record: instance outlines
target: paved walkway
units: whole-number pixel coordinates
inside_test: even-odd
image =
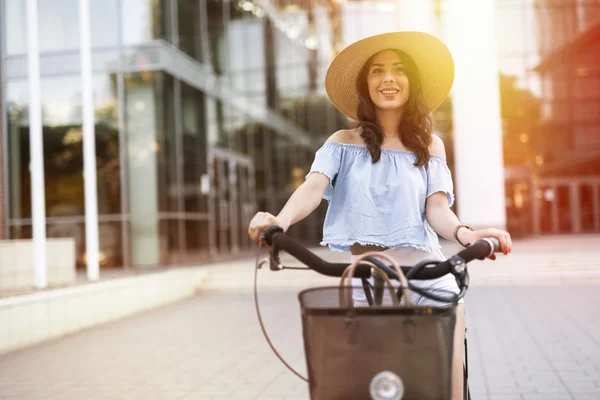
[[[210,266],[214,273],[209,287],[195,298],[24,350],[0,356],[0,399],[232,399],[299,400],[308,398],[307,385],[284,368],[271,352],[263,338],[256,319],[251,291],[252,267],[248,260],[242,262]],[[589,237],[576,239],[553,238],[516,243],[514,255],[495,263],[487,261],[472,267],[473,285],[467,297],[471,382],[474,399],[499,400],[585,400],[600,399],[600,288],[597,272],[600,268],[600,237]],[[273,273],[265,270],[260,273],[260,299],[264,320],[275,344],[292,365],[305,373],[297,294],[299,288],[333,281],[304,272],[285,272]],[[501,274],[502,270],[513,269],[523,276],[518,285],[507,285],[515,276]],[[529,282],[528,276],[545,266],[546,273]],[[526,265],[512,265],[508,259],[517,261],[530,260]]]

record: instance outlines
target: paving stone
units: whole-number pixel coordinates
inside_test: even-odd
[[[194,298],[33,347],[0,356],[0,399],[6,399],[171,399],[260,399],[296,400],[308,398],[308,386],[284,367],[266,344],[256,318],[251,290],[253,265],[238,263],[232,266],[215,266],[214,281],[225,283],[220,287],[204,291]],[[588,284],[566,280],[559,285],[544,279],[542,266],[545,262],[551,265],[547,274],[555,276],[558,266],[568,271],[568,261],[580,257],[576,246],[569,255],[555,251],[556,242],[550,241],[551,247],[543,246],[514,258],[524,266],[520,269],[508,264],[509,257],[500,264],[478,263],[466,301],[471,392],[474,400],[600,400],[600,282]],[[273,343],[287,361],[306,375],[306,363],[303,352],[301,324],[297,294],[301,287],[337,284],[336,280],[311,275],[305,272],[282,272],[275,274],[263,269],[260,279],[260,302],[264,323]],[[524,279],[531,273],[541,278],[512,285],[506,284],[507,275],[498,278],[499,268],[504,268]],[[594,257],[584,252],[585,263],[595,259],[595,270],[590,266],[590,277],[600,270],[600,249],[595,249]],[[236,288],[227,287],[227,276],[236,276]],[[486,277],[486,268],[491,265],[490,274]]]

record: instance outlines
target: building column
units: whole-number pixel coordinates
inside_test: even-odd
[[[127,88],[125,108],[128,142],[128,157],[129,187],[123,189],[128,191],[130,203],[131,248],[132,266],[160,265],[161,243],[159,235],[158,172],[158,163],[156,151],[158,132],[157,121],[162,121],[158,114],[163,111],[159,110],[155,101],[155,89],[152,82],[144,83],[140,82]]]
[[[558,200],[558,195],[559,185],[557,182],[553,182],[551,187],[552,199],[551,209],[552,221],[552,232],[557,235],[560,231],[560,216]]]
[[[0,170],[1,168],[0,175],[0,240],[5,240],[5,228],[7,224],[5,226],[5,204],[4,197],[7,192],[4,187],[5,181],[5,176],[6,166],[4,163],[4,153],[6,136],[8,133],[8,131],[4,129],[4,125],[3,116],[5,111],[1,109],[3,104],[2,91],[2,86],[0,83]],[[0,59],[0,82],[2,82],[2,59]]]
[[[425,0],[427,1],[401,0],[397,0],[396,7],[400,29],[404,31],[417,31],[424,32],[438,36],[438,29],[435,12],[435,5],[434,1]]]
[[[537,235],[541,234],[541,211],[542,203],[538,194],[539,188],[537,180],[533,179],[531,182],[530,194],[531,204],[532,226],[533,234]]]
[[[600,182],[593,182],[592,191],[593,210],[594,230],[596,232],[600,232]]]
[[[95,281],[99,279],[99,235],[98,218],[97,185],[96,151],[95,142],[95,124],[93,95],[90,28],[89,0],[79,0],[80,55],[82,92],[82,103],[83,113],[82,117],[84,178],[85,225],[86,241],[86,263],[88,280]]]
[[[38,13],[37,0],[28,0],[27,5],[28,61],[29,91],[30,157],[31,191],[31,204],[33,239],[34,283],[36,288],[47,288],[46,232],[45,195],[44,166],[42,127],[41,83],[38,38]]]
[[[447,0],[447,20],[444,25],[447,41],[455,62],[455,80],[452,94],[453,112],[455,167],[455,188],[457,199],[458,216],[463,223],[467,223],[476,228],[491,227],[506,228],[506,219],[502,135],[500,111],[499,74],[497,55],[495,18],[495,0]]]
[[[580,204],[580,192],[579,192],[581,185],[579,182],[571,182],[569,188],[570,202],[571,228],[573,233],[581,233],[582,231],[581,211]]]

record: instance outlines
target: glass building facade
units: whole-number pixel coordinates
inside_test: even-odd
[[[498,57],[499,61],[506,174],[507,214],[509,229],[516,233],[527,234],[600,232],[600,5],[598,1],[576,0],[498,0],[497,4],[498,16]]]
[[[344,126],[344,122],[325,99],[320,64],[327,63],[314,38],[303,31],[291,32],[289,27],[299,25],[310,16],[309,30],[327,29],[327,13],[309,12],[300,8],[268,12],[251,2],[204,0],[92,0],[90,6],[99,224],[100,266],[140,266],[189,264],[243,254],[254,248],[246,233],[249,220],[258,209],[277,213],[292,192],[303,180],[317,148],[326,135]],[[85,264],[85,233],[82,134],[82,115],[78,7],[78,0],[38,0],[39,37],[47,229],[47,237],[75,237],[78,263]],[[26,2],[19,0],[1,0],[2,119],[4,192],[3,197],[4,237],[11,239],[32,237],[29,149]],[[321,234],[323,209],[316,212],[289,232],[307,243],[317,243]]]
[[[246,235],[248,221],[258,209],[277,214],[294,189],[301,184],[318,147],[333,131],[353,125],[332,107],[324,91],[324,76],[331,57],[349,43],[373,34],[410,28],[442,35],[446,1],[356,1],[316,3],[291,0],[90,0],[90,11],[101,266],[183,265],[245,254],[253,248]],[[596,207],[598,187],[593,180],[576,197],[555,184],[534,183],[538,177],[597,176],[600,125],[599,48],[600,5],[585,0],[497,0],[496,7],[508,228],[514,235],[541,232],[565,232],[574,227],[570,211],[563,217],[559,200],[581,205],[578,218],[584,221],[582,230],[600,230]],[[47,229],[48,237],[75,237],[79,264],[85,264],[85,235],[78,0],[38,0],[38,9]],[[29,147],[26,1],[0,0],[1,154],[2,170],[0,228],[7,239],[32,237]],[[435,112],[436,132],[445,141],[449,165],[454,168],[451,97]],[[307,243],[317,244],[321,236],[324,203],[313,215],[291,228],[290,233]]]

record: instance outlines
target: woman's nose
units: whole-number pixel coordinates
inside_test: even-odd
[[[385,73],[384,78],[384,82],[393,82],[394,80],[393,74],[389,71]]]

